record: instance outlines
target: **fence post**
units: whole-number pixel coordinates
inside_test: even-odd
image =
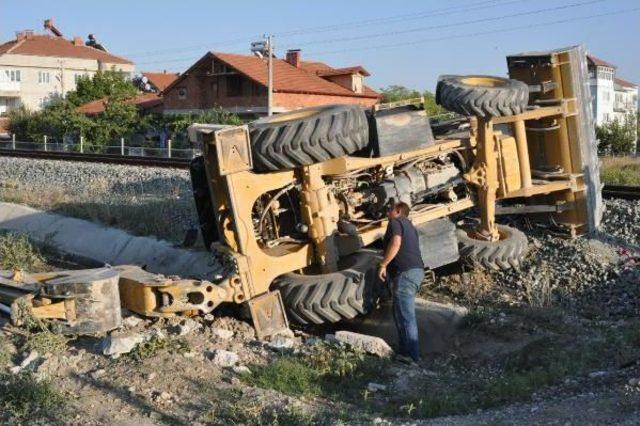
[[[47,151],[47,135],[44,135],[44,151]]]
[[[171,158],[172,156],[172,152],[171,154],[172,148],[172,140],[170,139],[168,139],[167,143],[168,149],[167,154],[168,158]]]
[[[83,146],[84,138],[81,134],[80,139],[80,153],[83,153]]]
[[[121,138],[120,143],[121,141],[121,156],[124,156],[125,154],[125,142],[124,138]]]
[[[16,150],[16,136],[14,132],[12,135],[12,149],[15,150]]]

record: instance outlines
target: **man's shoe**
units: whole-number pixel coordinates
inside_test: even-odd
[[[395,356],[395,360],[404,364],[414,367],[418,367],[418,364],[410,357],[403,355],[398,354]]]

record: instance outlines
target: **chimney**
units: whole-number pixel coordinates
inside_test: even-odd
[[[301,50],[299,49],[291,49],[287,51],[286,56],[286,62],[297,68],[301,67],[300,66],[301,60]]]
[[[63,35],[61,31],[55,26],[52,18],[44,20],[44,30],[48,30],[56,36],[58,37],[62,37]]]
[[[82,37],[78,36],[74,36],[73,41],[73,45],[76,46],[84,46],[84,42]]]

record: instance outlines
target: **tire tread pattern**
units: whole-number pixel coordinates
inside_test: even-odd
[[[501,233],[508,235],[508,238],[496,242],[492,242],[474,239],[469,236],[465,230],[459,228],[456,232],[458,240],[460,256],[462,260],[469,264],[477,263],[491,270],[507,270],[512,268],[516,269],[520,266],[528,251],[528,242],[525,234],[514,228],[503,225],[497,225]]]

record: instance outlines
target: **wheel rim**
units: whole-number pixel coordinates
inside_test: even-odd
[[[505,80],[493,77],[476,76],[478,77],[467,77],[462,79],[461,82],[466,85],[476,87],[489,87],[491,88],[504,87],[507,85]]]

